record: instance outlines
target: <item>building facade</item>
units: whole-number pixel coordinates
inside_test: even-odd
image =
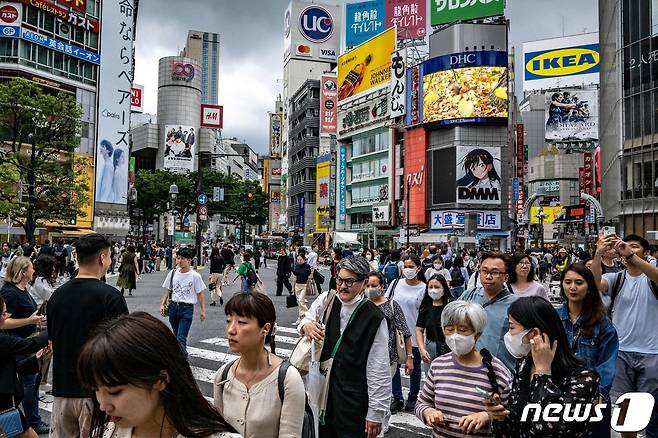
[[[201,103],[214,104],[218,104],[218,82],[219,68],[220,46],[220,35],[217,33],[189,30],[187,38],[186,45],[181,54],[183,56],[195,59],[200,63],[201,87]]]

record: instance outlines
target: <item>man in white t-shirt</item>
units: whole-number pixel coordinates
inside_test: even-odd
[[[177,254],[177,261],[179,268],[170,271],[162,285],[164,291],[159,312],[164,316],[165,310],[165,305],[171,291],[171,301],[169,305],[169,320],[172,330],[181,346],[183,352],[187,355],[186,347],[188,334],[193,320],[194,304],[200,303],[200,320],[204,321],[206,317],[204,291],[206,287],[200,274],[191,268],[191,262],[194,256],[193,251],[189,248],[181,248]]]
[[[606,236],[599,239],[591,270],[602,292],[608,296],[611,302],[612,320],[619,336],[619,350],[617,359],[615,377],[610,394],[612,403],[621,395],[630,392],[648,392],[658,399],[658,334],[655,323],[658,312],[658,268],[645,261],[649,251],[649,244],[643,237],[631,234],[622,239],[615,235]],[[618,273],[602,274],[601,259],[604,253],[613,248],[625,261],[627,269]],[[658,400],[656,400],[650,422],[646,429],[646,438],[658,438]]]

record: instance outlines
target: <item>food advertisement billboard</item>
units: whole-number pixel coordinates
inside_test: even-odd
[[[422,113],[421,118],[425,123],[436,122],[443,124],[494,121],[506,121],[508,116],[508,82],[507,53],[503,51],[481,51],[473,52],[456,53],[430,59],[424,62],[421,67],[423,78],[419,95],[422,96]]]
[[[385,7],[384,0],[371,0],[363,2],[351,3],[346,4],[346,25],[345,30],[346,40],[346,47],[351,48],[361,44],[385,30]]]
[[[195,128],[191,126],[171,125],[165,125],[164,146],[164,168],[176,171],[194,171],[194,166],[195,144],[196,132]]]
[[[458,21],[462,21],[501,15],[504,14],[505,0],[474,0],[470,1],[450,0],[431,0],[431,25],[434,26]]]
[[[396,28],[391,28],[340,56],[338,60],[338,98],[339,102],[375,88],[386,86],[390,83],[391,53],[395,50],[396,40]]]
[[[545,139],[549,141],[560,142],[583,141],[596,141],[599,137],[598,116],[599,112],[598,103],[598,92],[594,90],[583,91],[577,90],[547,92],[545,102]]]
[[[502,196],[501,187],[501,149],[498,147],[456,146],[456,198],[458,203],[473,203],[491,205],[500,205]]]

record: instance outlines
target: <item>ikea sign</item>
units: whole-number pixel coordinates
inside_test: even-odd
[[[532,80],[598,73],[600,57],[599,52],[599,44],[591,44],[587,45],[525,53],[524,59],[525,71],[524,80]]]

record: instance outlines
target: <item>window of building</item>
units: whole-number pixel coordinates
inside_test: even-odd
[[[31,7],[27,5],[23,5],[23,20],[27,23],[31,25],[36,27],[38,26],[39,12],[36,8]]]
[[[6,59],[9,58],[16,58],[18,54],[18,40],[8,38],[0,39],[0,61],[5,62],[16,62],[16,60]]]
[[[52,34],[56,33],[55,32],[55,16],[50,14],[44,13],[42,11],[41,16],[41,25],[40,27],[44,30]]]

